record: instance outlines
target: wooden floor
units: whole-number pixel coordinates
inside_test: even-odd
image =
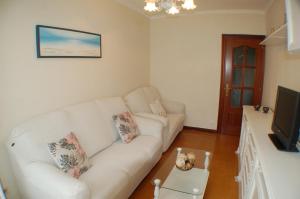
[[[178,136],[167,152],[164,153],[161,159],[148,175],[137,188],[130,198],[131,199],[153,199],[153,187],[151,181],[154,175],[164,161],[170,154],[173,149],[177,147],[185,147],[206,150],[213,152],[213,158],[211,164],[211,170],[209,179],[205,194],[204,199],[238,199],[238,186],[234,179],[237,174],[237,165],[238,165],[236,156],[234,152],[238,148],[239,137],[235,136],[225,135],[220,135],[216,133],[210,133],[192,129],[184,129]]]

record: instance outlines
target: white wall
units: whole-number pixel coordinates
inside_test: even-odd
[[[265,70],[264,85],[263,100],[263,104],[274,108],[276,99],[277,87],[279,85],[287,87],[295,90],[300,91],[300,53],[294,54],[288,53],[286,44],[274,46],[266,46],[266,61]],[[275,29],[279,27],[284,23],[284,19],[285,7],[284,0],[276,0],[269,9],[266,14],[266,24],[267,32],[270,33],[272,29]]]
[[[9,166],[4,143],[13,127],[19,123],[33,116],[56,109],[63,106],[105,96],[112,96],[121,95],[134,88],[149,83],[149,20],[143,16],[128,9],[110,0],[31,0],[0,0],[0,146],[0,177],[8,187],[11,198],[16,199],[18,196]],[[36,59],[35,24],[48,25],[75,29],[102,34],[103,50],[103,59]]]
[[[150,49],[151,70],[150,74],[151,82],[154,86],[158,87],[163,97],[185,102],[187,110],[187,116],[186,125],[196,127],[212,129],[216,129],[217,127],[221,65],[221,34],[265,34],[265,17],[263,13],[252,12],[234,11],[222,12],[205,12],[201,14],[176,17],[160,18],[151,20]]]

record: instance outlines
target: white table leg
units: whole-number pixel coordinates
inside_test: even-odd
[[[155,186],[154,195],[154,199],[159,199],[160,186],[159,188],[159,186],[161,181],[159,179],[155,179],[154,182]]]
[[[193,199],[198,199],[199,189],[195,188],[193,190]]]
[[[235,152],[236,155],[237,153],[237,156],[240,152],[240,148],[239,146]]]
[[[207,172],[209,164],[210,163],[209,160],[210,152],[205,152],[205,157],[206,155],[204,163],[204,167]]]
[[[178,147],[177,150],[177,157],[181,154],[182,150],[182,148]]]

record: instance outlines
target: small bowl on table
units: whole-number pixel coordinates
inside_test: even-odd
[[[261,105],[255,105],[254,107],[255,111],[260,111]]]
[[[181,153],[177,155],[176,164],[175,164],[177,168],[183,171],[186,171],[192,169],[194,167],[195,161],[196,158],[194,153]]]
[[[263,112],[267,114],[269,112],[270,108],[265,106],[263,108]]]

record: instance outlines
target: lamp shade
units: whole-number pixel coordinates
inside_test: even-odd
[[[176,3],[176,1],[173,1],[170,8],[166,10],[166,13],[173,15],[178,14],[180,12],[179,8]]]
[[[191,10],[196,8],[197,7],[194,3],[194,0],[185,0],[183,4],[182,5],[183,8],[187,10]]]
[[[158,10],[158,8],[155,3],[156,2],[146,2],[146,6],[144,6],[144,8],[145,10],[150,12],[154,12]]]
[[[197,7],[194,2],[194,0],[145,0],[146,5],[144,6],[144,10],[148,11],[149,12],[154,12],[164,10],[168,14],[174,15],[179,13],[181,8],[188,10],[191,10],[196,8]]]

